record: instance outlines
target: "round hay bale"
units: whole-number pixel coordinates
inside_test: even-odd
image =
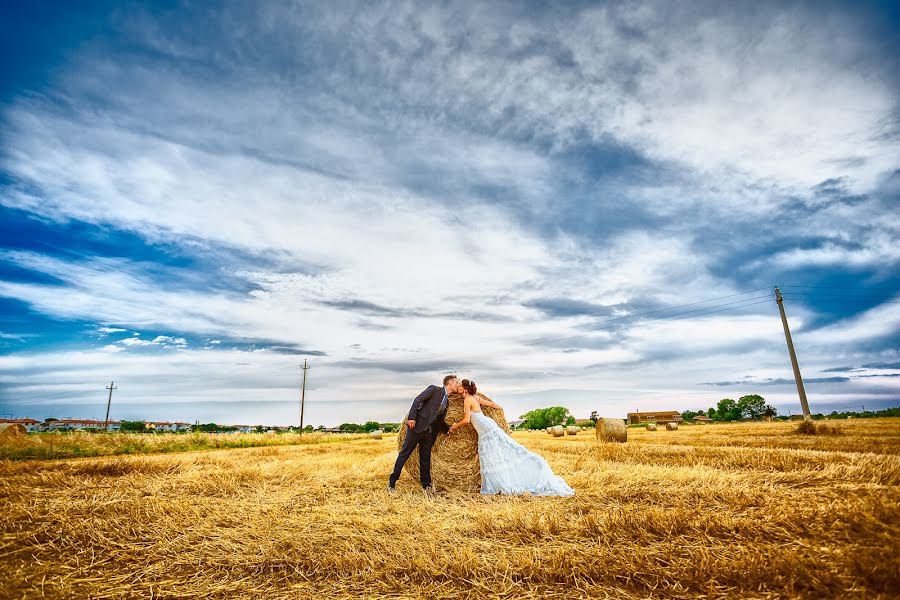
[[[0,437],[10,437],[22,435],[26,435],[27,431],[25,427],[19,423],[0,423]]]
[[[381,430],[376,430],[369,433],[369,437],[373,439],[379,440],[382,439],[383,431]]]
[[[666,424],[666,430],[669,431],[674,431],[678,429],[678,424],[673,422]]]
[[[654,423],[648,423],[646,426],[646,430],[649,431],[656,431],[657,429],[657,425]]]
[[[558,426],[553,426],[551,429],[551,434],[555,437],[561,437],[565,435],[565,428],[561,425],[556,425]]]
[[[596,437],[598,442],[619,442],[624,443],[627,439],[627,429],[623,419],[598,418],[596,424]]]
[[[571,426],[566,427],[566,433],[569,435],[577,435],[579,432],[581,428],[573,425]]]
[[[432,451],[431,460],[432,483],[436,489],[453,491],[476,492],[481,489],[480,463],[478,457],[478,435],[470,424],[457,429],[452,436],[439,432]],[[464,412],[462,394],[450,394],[448,398],[449,402],[445,421],[449,425],[462,419]],[[419,449],[417,446],[403,467],[406,473],[418,483],[419,479]],[[482,406],[483,413],[494,421],[508,434],[510,430],[502,409]],[[407,432],[406,415],[403,415],[397,438],[397,449],[401,448]],[[477,396],[490,400],[490,398],[478,391]]]

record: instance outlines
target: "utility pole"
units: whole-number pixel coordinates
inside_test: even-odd
[[[776,301],[779,307],[781,317],[787,344],[791,360],[797,388],[805,421],[811,420],[811,416],[805,391],[790,332],[788,323],[783,304],[783,298],[778,287],[776,285],[775,290]]]
[[[118,387],[114,386],[114,382],[111,380],[111,385],[104,388],[109,390],[108,403],[107,405],[106,416],[104,423],[105,427],[105,431],[108,431],[109,419],[110,406],[111,402],[112,391]]]
[[[300,408],[300,433],[302,436],[303,430],[304,411],[305,395],[306,373],[309,368],[312,368],[307,365],[307,361],[308,360],[304,359],[304,363],[302,367],[303,373],[301,393]]]

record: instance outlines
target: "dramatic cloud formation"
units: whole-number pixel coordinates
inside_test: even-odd
[[[758,392],[785,410],[797,402],[772,286],[782,286],[813,408],[895,405],[898,399],[900,128],[896,10],[837,4],[590,3],[580,6],[362,4],[352,9],[320,3],[181,3],[164,11],[143,3],[103,6],[74,18],[66,12],[10,15],[17,31],[58,31],[56,49],[12,70],[2,93],[0,300],[0,401],[5,412],[35,416],[97,416],[109,380],[117,381],[117,416],[284,423],[295,421],[299,364],[306,357],[312,364],[307,422],[333,424],[349,420],[398,420],[418,390],[451,370],[475,378],[515,416],[538,405],[565,404],[581,417],[595,410],[613,416],[637,408],[704,408],[723,396]],[[6,44],[27,44],[24,32]]]

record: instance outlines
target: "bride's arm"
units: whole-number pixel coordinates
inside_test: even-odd
[[[448,433],[452,433],[461,426],[470,423],[471,417],[470,402],[466,399],[464,402],[464,414],[463,419],[453,424],[450,428]]]
[[[500,405],[494,402],[478,396],[475,397],[481,406],[486,406],[499,409],[503,409]]]

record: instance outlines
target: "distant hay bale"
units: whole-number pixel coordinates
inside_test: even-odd
[[[598,442],[617,442],[624,443],[627,439],[627,429],[623,419],[598,418],[596,422],[596,437]]]
[[[471,492],[477,492],[481,486],[480,465],[478,457],[478,435],[470,424],[459,428],[451,435],[439,433],[432,451],[431,470],[433,485],[440,490]],[[448,398],[449,402],[445,421],[449,425],[462,419],[464,413],[463,400],[461,394],[450,394]],[[493,420],[508,434],[510,430],[502,409],[482,406],[481,409],[485,415]],[[418,446],[406,462],[404,469],[415,481],[419,482],[419,451]],[[406,415],[403,416],[397,438],[398,450],[402,447],[407,432]],[[489,401],[491,399],[479,391],[476,395]]]
[[[562,425],[558,425],[551,428],[551,432],[554,437],[561,437],[565,435],[565,429]]]
[[[369,437],[373,439],[378,440],[382,439],[383,431],[381,430],[376,430],[369,433]]]
[[[579,432],[581,428],[573,425],[571,426],[566,427],[566,433],[569,435],[577,435]]]
[[[648,423],[646,426],[646,430],[649,431],[656,431],[657,429],[657,425],[654,423]]]
[[[546,433],[548,434],[552,434],[553,430],[553,427],[548,426],[546,429]]]
[[[666,424],[666,430],[669,431],[673,431],[678,430],[678,424],[673,422],[671,422]]]
[[[0,437],[12,437],[21,435],[25,435],[27,432],[26,428],[22,425],[18,423],[0,423]]]

